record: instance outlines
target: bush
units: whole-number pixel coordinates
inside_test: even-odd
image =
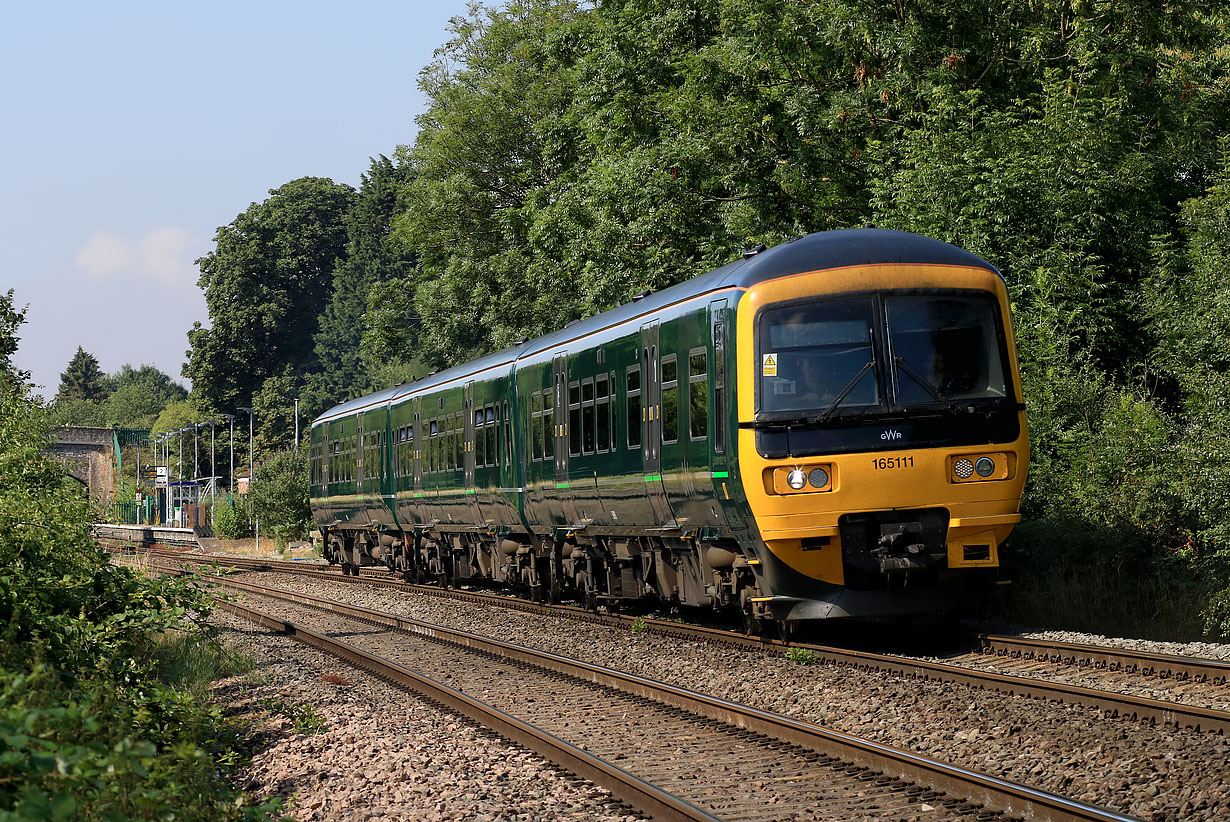
[[[0,295],[0,819],[31,820],[162,818],[215,820],[266,817],[277,805],[249,807],[225,781],[238,756],[218,736],[228,730],[219,709],[200,699],[198,690],[164,664],[168,656],[160,639],[167,631],[186,632],[198,650],[210,648],[204,620],[211,601],[193,578],[139,577],[129,569],[113,566],[93,542],[89,529],[94,516],[83,489],[67,480],[63,467],[49,456],[46,414],[30,399],[28,386],[7,360],[22,314],[12,311],[11,296]]]
[[[249,535],[249,525],[246,501],[241,497],[235,497],[225,493],[213,504],[212,517],[213,528],[217,537],[224,539],[239,539]]]
[[[259,521],[260,527],[281,542],[306,538],[312,524],[308,487],[307,458],[297,449],[277,453],[258,467],[247,498],[253,516]]]

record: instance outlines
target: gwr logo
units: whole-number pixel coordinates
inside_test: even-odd
[[[881,434],[881,440],[899,440],[902,436],[901,432],[894,429],[888,429]]]

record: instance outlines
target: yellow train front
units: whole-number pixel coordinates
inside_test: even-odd
[[[741,598],[745,609],[753,618],[796,621],[836,617],[959,611],[980,601],[996,579],[1000,545],[1016,524],[1028,463],[1028,438],[1006,288],[1000,272],[978,257],[938,241],[895,232],[834,232],[825,265],[814,270],[779,259],[772,270],[756,272],[754,262],[743,272],[746,289],[737,306],[738,463],[744,500],[757,534],[742,545],[756,576]]]

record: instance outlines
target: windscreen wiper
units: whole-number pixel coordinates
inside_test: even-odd
[[[894,364],[911,377],[933,397],[940,402],[947,402],[947,399],[942,395],[937,387],[927,379],[920,374],[907,363],[903,357],[894,357]]]
[[[839,405],[858,384],[867,372],[874,369],[877,362],[873,359],[866,363],[860,370],[844,387],[834,399],[824,410],[821,414],[814,418],[813,423],[820,424],[826,422]]]

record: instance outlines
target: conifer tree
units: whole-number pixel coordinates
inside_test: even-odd
[[[74,356],[61,376],[59,389],[56,398],[56,402],[73,399],[100,400],[106,397],[105,376],[101,370],[97,359],[79,346]]]

